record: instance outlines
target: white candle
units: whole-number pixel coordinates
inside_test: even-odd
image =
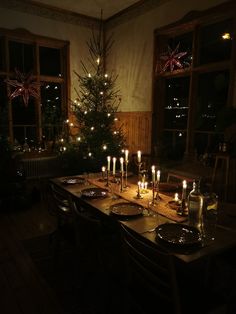
[[[115,175],[116,171],[116,157],[113,157],[113,175]]]
[[[174,201],[177,202],[178,202],[179,198],[178,197],[178,193],[175,193],[174,197]]]
[[[160,180],[160,170],[158,170],[157,173],[157,181],[159,184]]]
[[[141,151],[139,151],[141,150],[137,151],[137,160],[140,164],[141,160]]]
[[[107,170],[110,171],[110,165],[111,157],[109,156],[107,156]]]
[[[125,153],[125,160],[127,163],[128,159],[128,156],[129,152],[126,148]]]
[[[145,190],[147,190],[147,182],[145,182],[144,185]]]
[[[152,181],[155,182],[155,168],[154,164],[151,168],[152,172]]]
[[[182,195],[182,199],[185,199],[186,197],[186,192],[187,184],[186,180],[183,180],[183,186]]]
[[[102,172],[105,172],[106,169],[104,165],[102,168]]]
[[[124,158],[122,157],[120,158],[121,172],[125,171],[124,170],[123,164],[124,162]]]

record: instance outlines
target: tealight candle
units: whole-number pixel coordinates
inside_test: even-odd
[[[110,165],[111,157],[109,156],[107,156],[107,170],[110,171]]]
[[[174,201],[177,202],[179,201],[178,194],[179,193],[175,193],[174,196]]]
[[[113,157],[113,174],[115,177],[116,169],[116,157]]]
[[[141,160],[141,151],[139,151],[141,150],[137,151],[137,160],[140,164]]]

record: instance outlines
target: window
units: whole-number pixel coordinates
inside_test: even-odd
[[[199,157],[205,153],[212,153],[218,149],[218,144],[224,135],[224,131],[227,123],[222,128],[225,108],[233,108],[232,100],[233,86],[235,63],[232,56],[234,55],[233,49],[234,45],[233,26],[235,22],[230,10],[226,5],[222,5],[217,8],[205,12],[188,21],[180,22],[173,26],[166,27],[155,31],[154,88],[153,108],[154,126],[152,134],[154,153],[169,159],[176,160],[185,157]]]
[[[69,91],[68,90],[68,79],[66,76],[68,64],[68,42],[61,41],[54,39],[39,37],[31,34],[26,31],[11,31],[0,29],[0,106],[1,124],[0,133],[9,137],[12,142],[16,142],[22,145],[27,142],[29,146],[35,147],[44,138],[48,141],[57,139],[60,135],[63,122],[67,117],[68,112],[67,103]],[[24,76],[30,75],[33,82],[37,83],[39,96],[33,96],[31,93],[27,104],[20,95],[11,98],[12,94],[17,88],[8,84],[5,80],[20,80],[17,76],[17,72]]]

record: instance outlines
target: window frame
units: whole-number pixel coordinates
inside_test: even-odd
[[[231,59],[217,62],[198,65],[199,32],[202,27],[226,20],[232,19],[233,23],[233,29],[236,29],[236,17],[235,13],[236,5],[232,0],[228,3],[224,3],[216,7],[200,12],[193,11],[186,15],[184,18],[177,22],[155,30],[154,33],[154,51],[153,74],[153,102],[152,106],[153,118],[152,125],[156,127],[152,129],[152,144],[153,154],[160,158],[162,145],[161,140],[162,134],[165,130],[163,125],[164,121],[165,87],[165,80],[169,78],[173,78],[189,76],[190,80],[189,99],[188,104],[189,108],[186,132],[187,132],[186,139],[185,152],[183,158],[193,160],[196,156],[194,141],[194,136],[198,131],[194,129],[194,114],[197,107],[196,100],[198,81],[198,77],[203,73],[216,72],[220,70],[229,70],[229,81],[227,102],[226,107],[233,106],[234,84],[234,74],[236,66],[235,55],[236,57],[236,41],[235,37],[233,38],[231,54]],[[193,32],[192,55],[192,63],[189,67],[175,70],[172,72],[160,72],[160,58],[166,38],[178,36],[189,32]],[[205,132],[208,138],[209,143],[215,131],[209,132]],[[178,130],[172,129],[173,133]]]
[[[69,112],[68,103],[70,92],[70,87],[69,53],[70,45],[69,41],[66,41],[34,34],[30,33],[28,30],[22,29],[8,30],[10,29],[0,28],[0,35],[3,40],[4,57],[3,64],[3,69],[0,69],[0,76],[8,79],[14,77],[14,72],[10,71],[9,52],[8,48],[10,40],[11,41],[33,45],[34,51],[35,51],[33,75],[36,82],[49,82],[61,84],[62,90],[61,109],[65,117],[68,117]],[[40,75],[39,60],[39,48],[40,46],[59,49],[61,53],[60,54],[61,71],[63,75],[61,77],[42,75]],[[39,143],[42,139],[43,134],[42,129],[43,129],[41,111],[41,97],[37,98],[33,98],[36,112],[36,123],[32,126],[36,128],[36,139]],[[12,118],[12,105],[11,100],[7,97],[8,115],[8,122],[6,126],[8,129],[8,135],[9,141],[13,143],[14,139],[14,134],[13,130],[14,126]],[[7,94],[9,94],[9,87],[6,83]]]

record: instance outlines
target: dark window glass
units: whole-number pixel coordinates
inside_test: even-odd
[[[36,123],[35,111],[35,107],[34,100],[30,98],[27,106],[24,104],[21,96],[17,97],[12,100],[12,109],[13,119],[13,123],[16,124],[23,125],[21,124],[31,125]]]
[[[2,37],[0,37],[0,70],[4,70],[4,66],[5,54],[4,42],[4,38]]]
[[[61,107],[62,109],[61,96],[61,85],[57,83],[51,83],[44,82],[41,88],[41,106],[42,114],[43,130],[43,134],[47,140],[50,140],[58,136],[59,130],[59,126],[61,125],[62,119],[62,112]]]
[[[40,65],[40,74],[43,75],[54,76],[58,76],[60,77],[62,75],[61,70],[60,54],[60,50],[59,49],[43,47],[40,47],[39,49]]]
[[[172,78],[166,80],[166,98],[165,96],[166,101],[164,111],[164,128],[173,129],[186,129],[187,125],[188,111],[188,107],[189,85],[189,77],[183,77],[181,78]]]
[[[16,67],[16,69],[23,73],[33,72],[34,68],[34,48],[32,45],[11,41],[9,43],[9,49],[10,67],[10,71],[14,71]]]
[[[230,59],[231,54],[233,29],[231,20],[227,20],[222,22],[207,26],[201,29],[200,34],[200,64],[202,64],[221,61]],[[221,36],[226,36],[225,39]]]
[[[185,152],[186,138],[186,134],[185,132],[175,131],[164,131],[162,134],[162,158],[166,159],[165,158],[173,160],[177,160],[183,158],[184,152]]]
[[[4,77],[0,77],[0,134],[2,134],[6,135],[8,132],[8,105],[6,87],[6,83],[4,82],[5,78]]]
[[[217,123],[220,123],[221,115],[220,113],[222,108],[227,105],[227,100],[229,80],[229,71],[220,71],[218,72],[204,73],[199,76],[199,85],[197,99],[197,107],[195,117],[195,127],[197,130],[212,131],[217,130]]]

